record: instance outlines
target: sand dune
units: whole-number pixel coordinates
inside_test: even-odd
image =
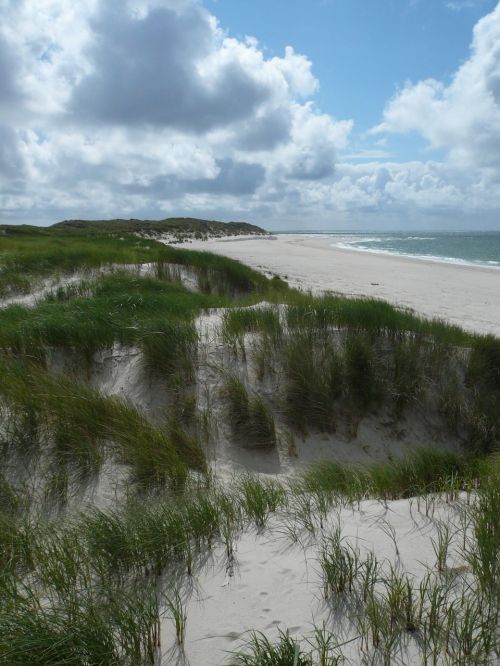
[[[437,497],[433,497],[431,515],[425,516],[424,502],[414,500],[399,500],[386,503],[370,500],[362,501],[358,509],[353,506],[337,507],[329,513],[323,529],[317,528],[314,533],[299,528],[299,542],[293,543],[286,532],[286,516],[275,516],[265,531],[248,530],[234,542],[235,562],[228,562],[222,545],[216,548],[197,576],[191,594],[186,598],[187,613],[186,644],[183,651],[176,646],[172,620],[166,618],[162,626],[162,642],[168,663],[177,666],[216,666],[230,662],[228,653],[238,649],[250,638],[251,630],[262,631],[274,640],[278,627],[285,627],[307,647],[306,639],[312,640],[314,626],[332,628],[348,664],[364,664],[358,625],[354,623],[356,603],[354,593],[342,598],[324,599],[320,552],[324,538],[333,532],[339,523],[342,527],[343,543],[359,549],[361,560],[373,551],[387,576],[392,563],[400,573],[405,571],[416,589],[427,573],[435,570],[435,555],[432,543],[437,539],[440,522],[445,521],[454,537],[448,567],[464,568],[462,559],[455,552],[460,540],[459,515],[465,503],[459,499],[451,505]],[[421,663],[417,641],[407,636],[392,654],[390,663],[397,666]],[[392,527],[394,539],[390,537],[387,524]],[[458,598],[458,586],[450,596]],[[384,586],[379,584],[378,592],[383,593]],[[394,540],[399,550],[396,557]]]

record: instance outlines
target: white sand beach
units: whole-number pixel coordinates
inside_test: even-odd
[[[500,335],[500,271],[494,268],[442,263],[414,258],[371,253],[334,247],[332,237],[310,236],[289,234],[265,237],[243,237],[189,242],[186,247],[214,252],[242,261],[255,268],[287,278],[291,286],[316,292],[331,291],[352,296],[369,296],[383,299],[399,306],[409,307],[428,317],[437,317],[475,332]]]

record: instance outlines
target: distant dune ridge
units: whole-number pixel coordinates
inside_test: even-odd
[[[172,243],[240,236],[261,236],[268,235],[267,231],[255,225],[239,221],[221,222],[221,221],[182,217],[174,217],[161,220],[142,220],[133,218],[129,219],[90,220],[74,219],[61,221],[47,227],[42,227],[31,225],[16,225],[0,224],[0,234],[17,235],[29,234],[48,235],[55,233],[79,233],[83,232],[112,234],[133,233],[142,237]]]
[[[228,222],[181,217],[174,217],[161,220],[118,219],[93,221],[89,220],[67,220],[54,224],[51,228],[64,229],[88,229],[94,231],[121,232],[141,232],[151,234],[169,233],[181,236],[193,236],[197,238],[243,235],[266,235],[268,232],[258,226],[243,222],[232,221]]]

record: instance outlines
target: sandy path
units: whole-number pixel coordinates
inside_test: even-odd
[[[403,257],[375,254],[332,247],[332,238],[292,235],[260,237],[188,242],[186,247],[214,252],[242,261],[255,268],[287,276],[291,285],[317,292],[327,290],[349,295],[366,295],[383,299],[397,305],[409,307],[428,317],[438,317],[473,331],[500,335],[500,273],[498,269],[440,263]]]

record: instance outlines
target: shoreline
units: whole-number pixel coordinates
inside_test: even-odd
[[[350,234],[292,233],[270,232],[271,236],[280,237],[300,237],[312,239],[332,240],[335,239],[330,245],[331,248],[390,257],[405,258],[414,260],[447,265],[454,265],[475,268],[482,268],[495,271],[500,270],[500,263],[490,262],[470,261],[463,259],[451,257],[443,257],[435,255],[422,255],[360,247],[351,244],[358,241],[349,241],[345,238],[350,238]],[[252,238],[245,235],[242,239],[247,240]]]
[[[408,256],[377,252],[361,251],[356,248],[341,248],[333,244],[330,237],[318,237],[299,234],[278,234],[265,237],[244,237],[193,241],[178,246],[199,250],[206,250],[236,259],[268,274],[278,274],[289,282],[291,286],[316,293],[330,292],[353,297],[368,297],[382,299],[400,307],[410,308],[419,314],[431,318],[439,318],[473,332],[500,336],[500,274],[497,268],[479,265],[441,262]]]
[[[475,268],[482,268],[495,271],[500,270],[500,265],[490,265],[487,263],[474,262],[450,257],[442,257],[430,255],[416,255],[393,252],[386,250],[379,250],[357,247],[350,247],[346,244],[337,243],[339,244],[332,244],[332,247],[349,251],[373,254],[375,255],[392,256],[406,258],[421,261],[446,265],[454,265]]]

